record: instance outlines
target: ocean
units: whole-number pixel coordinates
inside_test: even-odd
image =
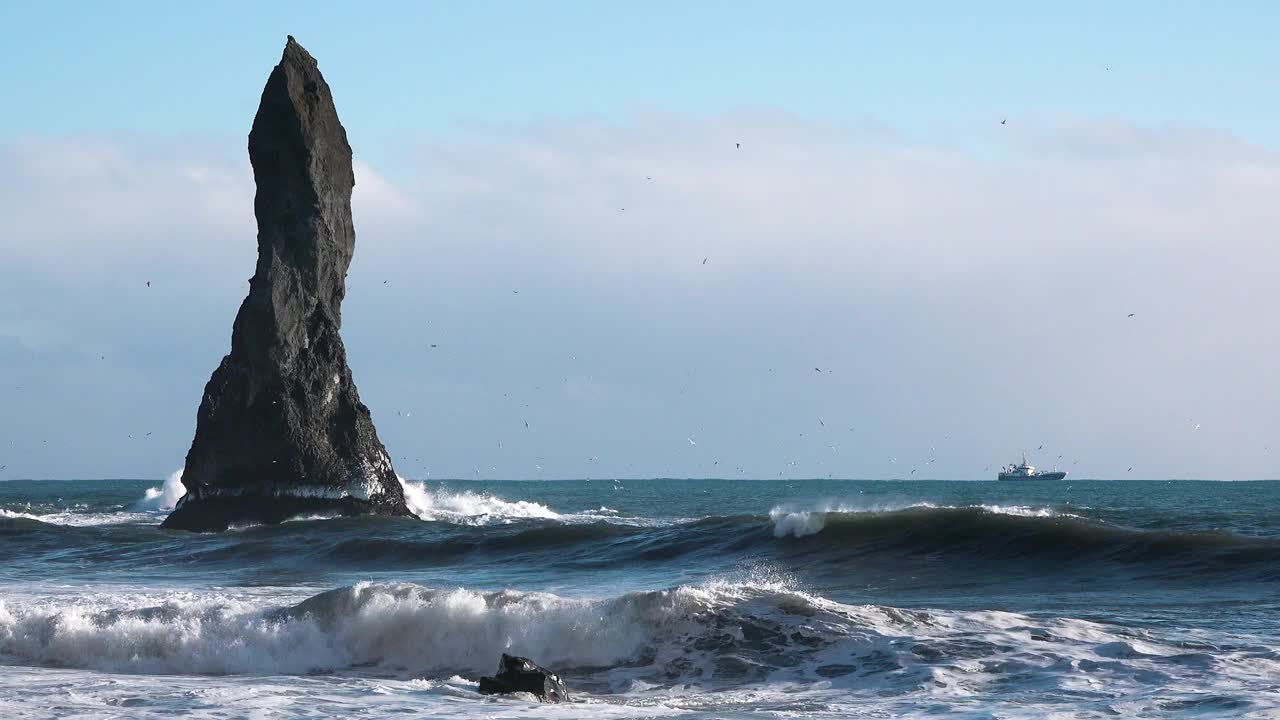
[[[335,718],[411,715],[457,718],[1279,718],[1280,695],[1280,482],[1106,481],[1029,482],[646,480],[404,482],[416,519],[314,517],[203,536],[157,528],[181,487],[167,480],[0,481],[0,717]],[[480,697],[477,678],[494,672],[501,652],[527,656],[561,673],[574,702],[542,706],[522,697]]]

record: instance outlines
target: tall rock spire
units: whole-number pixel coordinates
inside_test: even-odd
[[[182,479],[188,493],[162,525],[167,528],[217,532],[235,523],[277,523],[299,513],[409,515],[403,492],[366,407],[359,399],[339,333],[346,275],[355,248],[350,203],[354,181],[351,150],[327,85],[313,57],[290,36],[281,60],[267,80],[247,144],[257,187],[254,206],[258,227],[258,262],[249,290],[234,323],[231,349],[206,385]]]

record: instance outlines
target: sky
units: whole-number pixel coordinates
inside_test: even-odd
[[[342,328],[357,385],[400,474],[409,478],[806,477],[982,479],[1026,451],[1033,464],[1070,470],[1074,478],[1280,478],[1280,386],[1277,381],[1280,244],[1280,54],[1271,38],[1280,10],[1268,3],[1077,3],[1049,9],[1026,3],[787,3],[712,2],[384,3],[357,11],[339,3],[83,4],[0,3],[0,218],[0,478],[162,477],[183,465],[204,383],[223,355],[256,258],[252,176],[244,144],[262,88],[290,33],[319,60],[356,154],[355,247]]]

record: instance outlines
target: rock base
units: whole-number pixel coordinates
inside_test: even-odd
[[[165,519],[161,528],[201,532],[220,532],[233,527],[276,524],[302,517],[346,517],[375,514],[413,517],[412,512],[384,512],[368,503],[353,499],[295,498],[266,497],[256,498],[242,496],[234,498],[213,498],[184,502]]]

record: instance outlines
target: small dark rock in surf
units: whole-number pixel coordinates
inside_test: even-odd
[[[569,701],[569,697],[564,685],[557,674],[540,666],[526,658],[508,655],[504,653],[501,658],[498,672],[495,677],[481,677],[479,684],[479,693],[487,695],[493,694],[530,693],[543,702],[554,703]]]

